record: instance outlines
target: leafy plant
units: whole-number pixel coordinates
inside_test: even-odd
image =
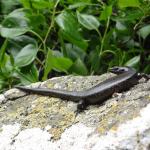
[[[66,1],[62,0],[18,0],[12,1],[10,5],[3,0],[0,2],[2,6],[0,24],[0,41],[1,46],[0,53],[0,90],[6,88],[10,88],[14,85],[19,84],[29,84],[33,82],[37,82],[39,80],[45,80],[50,76],[55,76],[63,74],[78,74],[82,75],[95,74],[101,74],[106,71],[110,67],[117,65],[121,66],[126,65],[134,67],[139,71],[150,72],[150,68],[149,64],[150,60],[149,44],[150,40],[150,24],[149,20],[150,16],[150,4],[149,0],[117,0],[113,1],[111,0],[107,1],[79,0],[75,1],[71,0]]]

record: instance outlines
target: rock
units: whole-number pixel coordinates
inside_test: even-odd
[[[4,95],[5,94],[0,94],[0,104],[3,103],[5,103],[7,100]]]
[[[7,91],[3,94],[5,97],[7,102],[7,100],[12,100],[16,99],[20,97],[22,97],[28,94],[15,88],[14,88],[12,89],[11,89]],[[35,83],[34,83],[30,86],[27,87],[33,87],[34,88],[39,87],[41,83],[39,82]]]
[[[90,149],[91,150],[106,150],[110,149],[113,150],[124,149],[135,150],[148,149],[150,146],[150,105],[150,80],[147,82],[143,81],[133,87],[128,91],[122,92],[121,94],[117,94],[100,105],[88,106],[87,110],[80,113],[76,116],[76,103],[55,98],[33,94],[28,94],[15,89],[11,89],[3,94],[2,99],[6,97],[8,101],[5,103],[0,105],[0,124],[1,128],[0,137],[0,150],[25,150],[29,149],[34,150],[71,150],[81,149],[84,150]],[[81,90],[89,88],[110,77],[114,74],[105,74],[101,76],[91,76],[85,77],[75,76],[67,76],[55,78],[33,85],[35,87],[56,88],[68,90]],[[9,100],[13,99],[13,101]]]

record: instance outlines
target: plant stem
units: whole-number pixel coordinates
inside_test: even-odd
[[[101,42],[102,39],[102,36],[98,29],[96,29],[97,32],[99,36]]]
[[[38,63],[42,66],[43,66],[43,64],[40,59],[38,59],[37,57],[35,58]]]
[[[30,30],[31,33],[38,37],[41,41],[44,47],[45,50],[45,44],[41,36],[32,30]],[[40,47],[39,46],[39,48],[40,48]]]
[[[60,0],[57,0],[54,7],[52,14],[51,23],[49,27],[45,37],[44,40],[44,44],[45,44],[49,35],[52,28],[54,24],[55,16],[57,6]]]
[[[108,17],[105,31],[104,32],[103,39],[102,37],[100,50],[99,56],[101,56],[101,54],[103,50],[104,43],[105,39],[108,29],[110,21],[110,17]]]

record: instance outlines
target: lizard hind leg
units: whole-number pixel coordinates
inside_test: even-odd
[[[85,100],[82,99],[78,102],[77,107],[77,113],[82,112],[84,109],[85,111],[86,105]]]
[[[83,112],[83,111],[86,107],[85,103],[83,99],[79,100],[79,101],[77,105],[77,108],[75,112],[75,116],[76,116],[80,113]]]

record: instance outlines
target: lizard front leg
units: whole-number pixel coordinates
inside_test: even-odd
[[[86,106],[85,100],[83,99],[79,100],[79,101],[77,105],[77,110],[74,112],[76,112],[76,116],[81,112],[84,110],[85,110]]]

